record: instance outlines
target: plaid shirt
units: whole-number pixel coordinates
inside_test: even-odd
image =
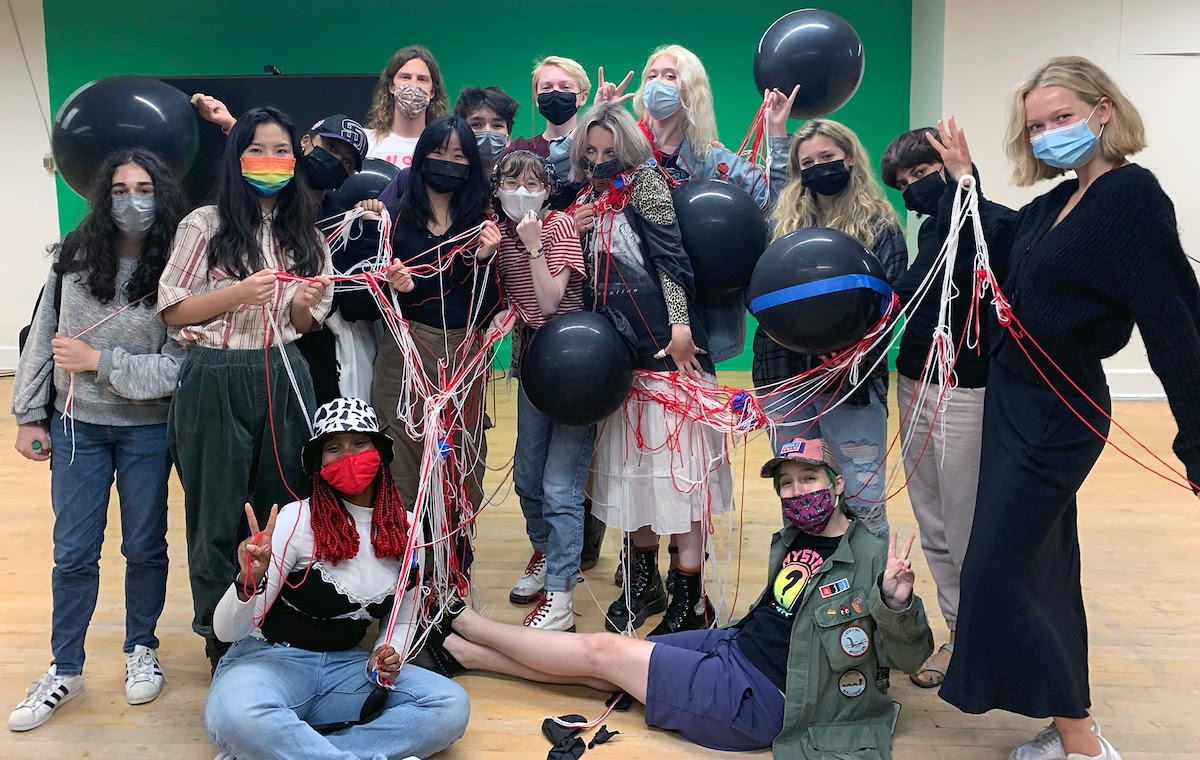
[[[755,387],[761,387],[779,383],[808,371],[818,364],[817,357],[793,352],[778,344],[767,335],[760,326],[756,330],[753,341],[753,356],[752,375]],[[897,227],[884,227],[876,235],[872,251],[880,261],[889,284],[894,286],[904,274],[908,265],[908,252],[903,232]],[[886,364],[882,364],[875,374],[882,374],[886,379],[887,371]],[[865,360],[869,367],[877,354]],[[865,389],[866,383],[859,390]]]
[[[189,297],[233,286],[241,280],[208,266],[207,245],[221,225],[217,208],[211,205],[198,208],[183,219],[176,232],[170,257],[160,280],[157,309],[159,313]],[[280,332],[280,341],[285,344],[295,341],[300,334],[291,322],[291,303],[303,282],[278,283],[275,297],[267,307],[240,305],[201,324],[168,328],[172,337],[185,346],[195,345],[210,348],[243,350],[264,348],[264,341],[276,342],[271,325],[264,320],[263,308],[268,308]],[[259,239],[266,267],[283,271],[289,267],[289,258],[276,244],[272,226],[273,214],[263,217]],[[321,324],[332,306],[333,288],[327,288],[323,302],[311,310],[315,323]],[[322,241],[324,252],[323,275],[332,275],[332,263],[327,245]]]

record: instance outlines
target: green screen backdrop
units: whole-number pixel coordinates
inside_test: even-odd
[[[693,50],[705,64],[712,83],[721,140],[736,148],[761,102],[752,77],[752,58],[760,37],[775,19],[801,6],[777,0],[750,2],[701,0],[667,3],[657,0],[610,0],[604,4],[569,0],[512,5],[473,0],[431,5],[384,1],[361,5],[306,2],[263,2],[126,0],[117,6],[86,0],[43,0],[51,105],[55,111],[72,92],[89,81],[118,74],[168,76],[258,74],[267,63],[289,74],[378,73],[396,49],[415,42],[427,46],[438,60],[452,101],[465,85],[499,85],[522,104],[513,132],[526,136],[545,128],[531,95],[530,72],[535,61],[548,54],[565,55],[581,62],[595,83],[596,67],[604,65],[607,78],[616,82],[630,69],[639,74],[652,48],[674,42]],[[876,163],[888,141],[909,127],[912,4],[910,0],[842,0],[817,4],[844,17],[860,34],[866,53],[866,73],[854,99],[832,116],[855,129]],[[85,211],[85,202],[58,179],[59,221],[64,232],[75,226]],[[749,369],[750,351],[723,365],[727,369]],[[898,194],[890,198],[902,210]]]

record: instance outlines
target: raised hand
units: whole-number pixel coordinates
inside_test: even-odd
[[[796,98],[800,89],[800,85],[796,84],[790,95],[786,95],[778,89],[764,90],[764,101],[769,111],[768,133],[770,137],[787,137],[787,122]]]
[[[389,265],[385,271],[385,276],[390,286],[396,291],[405,293],[410,292],[416,287],[410,271],[400,260],[394,259]]]
[[[238,592],[242,593],[248,588],[252,590],[257,588],[267,573],[272,555],[272,538],[278,513],[278,505],[273,505],[265,528],[260,530],[252,506],[247,502],[245,510],[251,535],[239,545],[237,553],[240,571],[238,582]]]
[[[477,260],[485,261],[491,257],[496,251],[502,239],[498,225],[493,221],[489,219],[483,223],[479,238],[480,244],[476,256]]]
[[[603,66],[598,69],[598,82],[594,104],[609,102],[614,102],[618,104],[623,104],[634,98],[635,93],[623,94],[634,75],[634,71],[629,71],[618,86],[605,81]]]
[[[534,211],[530,211],[521,220],[517,225],[516,230],[519,237],[526,248],[530,252],[541,247],[541,239],[543,224]]]
[[[219,126],[224,132],[228,133],[236,123],[236,119],[229,112],[224,103],[214,97],[199,93],[195,93],[191,98],[191,102],[202,118]]]
[[[916,536],[911,534],[907,539],[902,551],[898,551],[897,534],[892,532],[889,543],[888,562],[882,577],[881,592],[884,603],[892,610],[899,611],[907,608],[913,592],[915,576],[909,557],[910,552]]]
[[[973,165],[963,129],[957,127],[954,117],[949,117],[948,124],[943,120],[939,120],[937,127],[939,134],[939,138],[935,138],[927,131],[926,137],[930,144],[939,154],[948,175],[948,181],[956,183],[962,176],[973,180]]]
[[[592,230],[594,226],[594,220],[595,212],[592,203],[585,203],[576,207],[573,213],[574,219],[578,233],[582,235]]]

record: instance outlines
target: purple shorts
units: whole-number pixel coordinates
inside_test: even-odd
[[[738,630],[722,628],[675,633],[649,638],[655,644],[649,663],[645,720],[651,726],[676,731],[695,744],[720,751],[746,751],[770,747],[782,729],[785,698],[776,686],[744,656],[734,643]]]

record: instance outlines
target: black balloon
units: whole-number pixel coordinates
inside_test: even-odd
[[[362,169],[346,179],[339,189],[330,193],[331,199],[345,209],[349,209],[359,202],[365,200],[376,199],[399,172],[399,167],[381,159],[367,158],[363,163]]]
[[[98,172],[109,155],[118,149],[143,148],[156,152],[174,171],[180,180],[190,168],[197,152],[198,130],[196,115],[188,96],[179,90],[154,78],[138,76],[114,76],[89,83],[79,89],[66,100],[56,116],[52,134],[52,149],[58,172],[74,191],[89,198]]]
[[[570,425],[586,425],[601,421],[620,408],[632,385],[633,371],[633,351],[607,317],[593,312],[581,311],[554,317],[537,331],[521,357],[519,371],[521,386],[533,406],[555,422]]]
[[[766,225],[762,211],[752,197],[738,186],[719,180],[704,181],[694,180],[682,184],[674,193],[673,199],[685,250],[691,260],[697,293],[708,296],[718,296],[742,289],[748,285],[756,263],[766,246]]]
[[[879,321],[893,296],[878,259],[857,240],[839,231],[818,227],[794,231],[776,240],[765,250],[755,269],[748,291],[750,310],[769,337],[784,347],[803,354],[827,354],[850,347],[862,339]]]
[[[864,51],[858,34],[844,19],[828,11],[810,8],[790,12],[773,23],[764,34],[754,54],[753,71],[758,93],[776,87],[787,96],[797,83],[801,86],[791,112],[792,118],[805,119],[827,115],[846,104],[859,86],[864,72]]]

